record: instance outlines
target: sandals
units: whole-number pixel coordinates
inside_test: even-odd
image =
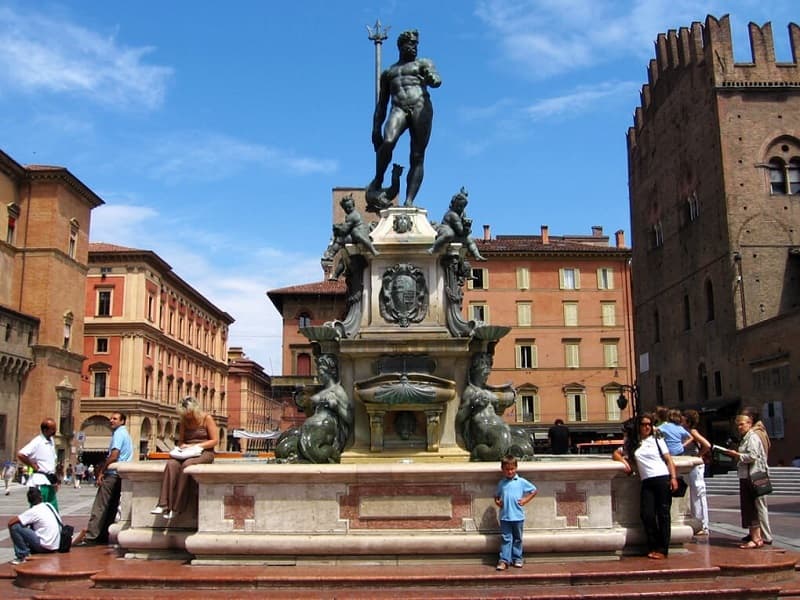
[[[739,546],[739,548],[744,549],[755,549],[763,547],[765,541],[761,540],[756,541],[752,540],[748,542]]]

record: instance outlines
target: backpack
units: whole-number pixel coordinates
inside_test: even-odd
[[[60,535],[58,551],[60,553],[66,553],[70,552],[74,531],[74,527],[63,523],[59,517],[58,513],[50,503],[46,503],[56,517],[60,528]]]

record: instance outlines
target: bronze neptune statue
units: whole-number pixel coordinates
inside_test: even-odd
[[[424,159],[432,128],[433,110],[427,87],[437,88],[443,83],[431,60],[417,57],[419,36],[416,29],[400,33],[397,42],[400,56],[398,61],[385,70],[380,77],[379,96],[373,118],[372,140],[376,153],[376,175],[367,188],[367,203],[370,210],[376,212],[391,205],[393,199],[397,192],[396,188],[382,188],[385,173],[392,159],[393,151],[398,140],[404,131],[408,130],[410,139],[410,163],[407,177],[405,206],[412,206],[421,185],[424,173]],[[387,110],[391,97],[391,109],[387,117]]]

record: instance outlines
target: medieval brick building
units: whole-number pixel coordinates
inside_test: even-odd
[[[749,24],[752,62],[734,63],[729,18],[707,17],[705,22],[657,36],[656,49],[628,137],[629,182],[633,245],[633,295],[639,389],[645,409],[660,404],[682,408],[695,407],[708,414],[712,437],[721,442],[730,434],[729,417],[742,405],[758,406],[774,440],[771,462],[788,461],[797,453],[798,413],[800,398],[800,123],[800,27],[789,25],[793,63],[776,62],[771,25]]]

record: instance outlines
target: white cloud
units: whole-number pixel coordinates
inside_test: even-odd
[[[636,0],[629,2],[598,2],[594,0],[483,0],[477,4],[476,13],[497,37],[507,58],[523,68],[522,74],[534,78],[542,78],[603,63],[632,53],[646,58],[652,53],[653,43],[658,33],[670,28],[688,26],[692,20],[704,19],[706,11],[714,12],[714,2],[698,2],[690,0]]]
[[[145,63],[145,57],[154,50],[149,47],[134,48],[123,46],[112,36],[103,36],[66,20],[61,20],[36,12],[16,12],[7,6],[0,9],[0,81],[7,90],[17,88],[30,92],[45,92],[74,94],[94,102],[116,107],[142,107],[153,110],[163,103],[167,83],[172,74],[172,68]]]
[[[525,112],[531,119],[536,121],[558,117],[573,117],[594,110],[598,103],[606,99],[633,93],[640,87],[636,82],[607,82],[591,87],[582,87],[569,94],[538,100],[526,108]]]
[[[153,209],[148,207],[122,204],[105,204],[92,211],[90,237],[93,242],[102,242],[138,248],[136,238],[140,238],[144,223],[156,218],[159,214]],[[109,198],[103,198],[108,202]]]
[[[189,181],[215,181],[224,179],[252,166],[281,171],[296,175],[331,174],[337,172],[338,164],[335,160],[301,156],[289,151],[261,144],[248,143],[220,133],[197,131],[184,131],[162,136],[156,139],[150,138],[146,141],[147,151],[138,153],[131,161],[146,161],[140,168],[149,172],[152,177],[174,184]]]

